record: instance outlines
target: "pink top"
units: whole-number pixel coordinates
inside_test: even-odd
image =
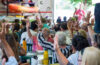
[[[85,14],[84,10],[79,9],[75,12],[75,15],[79,16],[78,17],[79,22],[83,17]]]
[[[39,50],[43,50],[42,45],[41,47],[39,43],[38,45],[38,41],[36,36],[33,36],[33,51]]]

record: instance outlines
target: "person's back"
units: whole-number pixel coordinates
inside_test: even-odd
[[[71,64],[76,65],[80,65],[82,61],[82,58],[81,58],[83,54],[85,48],[89,46],[88,40],[84,37],[80,35],[78,35],[74,36],[74,38],[72,40],[72,47],[74,54],[70,55],[68,58],[68,60]]]
[[[69,55],[68,59],[70,62],[71,63],[75,64],[73,65],[78,65],[78,60],[79,52],[78,51],[76,52],[70,56]]]
[[[60,48],[60,50],[64,55],[67,59],[70,55],[72,53],[70,52],[71,50],[71,46],[65,46],[65,48]],[[53,56],[52,63],[59,63],[57,59],[56,52],[53,52]]]
[[[80,65],[100,65],[100,50],[98,48],[92,47],[87,47],[84,52],[82,59],[82,64]]]
[[[6,39],[8,43],[12,49],[15,55],[15,57],[17,60],[18,62],[20,60],[19,57],[18,49],[16,41],[13,36],[12,34],[6,34]]]
[[[51,28],[46,24],[48,23],[44,23],[43,26],[43,28],[49,28],[47,29]]]
[[[58,17],[57,19],[57,23],[61,23],[62,19],[61,21],[61,17]]]
[[[64,32],[60,31],[55,34],[58,35],[58,42],[60,49],[60,50],[64,55],[67,59],[68,58],[71,52],[70,53],[71,49],[71,46],[67,45],[66,42],[66,34]],[[53,59],[54,63],[58,63],[57,57],[55,51],[53,54]]]
[[[61,23],[60,26],[61,31],[63,31],[66,35],[66,44],[71,44],[71,36],[67,26],[67,23],[63,22],[65,23]]]

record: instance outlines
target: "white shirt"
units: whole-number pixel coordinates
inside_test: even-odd
[[[92,0],[92,2],[93,4],[100,3],[100,0]]]
[[[28,45],[29,44],[33,44],[33,43],[32,39],[30,39],[27,32],[23,32],[21,36],[20,44],[24,43],[23,42],[24,37],[25,39]],[[34,34],[36,37],[37,33],[37,32],[30,30],[30,31],[33,37]]]
[[[16,58],[12,56],[8,58],[8,62],[5,63],[5,65],[18,65],[18,63],[16,59],[14,59]]]
[[[70,56],[69,56],[68,60],[71,64],[76,65],[78,65],[78,60],[79,52],[77,50],[76,53],[75,53]]]

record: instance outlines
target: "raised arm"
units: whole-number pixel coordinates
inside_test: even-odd
[[[29,38],[33,39],[32,38],[32,35],[30,31],[30,23],[28,19],[26,26],[27,30],[27,31]]]
[[[73,16],[75,16],[77,9],[76,7],[75,10],[73,14]]]
[[[6,27],[4,23],[2,25],[2,31],[0,33],[0,38],[5,52],[7,56],[8,57],[15,56],[14,53],[11,48],[7,42],[5,38],[5,29]]]
[[[72,39],[73,37],[73,26],[71,21],[68,21],[67,26],[71,36]]]
[[[93,46],[94,41],[93,36],[95,32],[94,31],[92,27],[94,20],[93,18],[91,21],[92,24],[89,23],[91,22],[89,22],[92,15],[91,16],[91,12],[88,12],[87,14],[86,21],[88,25],[88,32],[91,39],[92,44]]]
[[[67,65],[69,63],[66,57],[64,56],[60,50],[58,43],[58,39],[57,34],[54,40],[54,48],[57,56],[58,62],[59,60],[60,65]]]
[[[94,40],[93,35],[95,34],[94,29],[93,31],[92,25],[88,25],[88,32],[91,39],[91,40],[93,46]]]

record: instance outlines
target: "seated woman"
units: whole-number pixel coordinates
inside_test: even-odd
[[[38,39],[38,41],[42,47],[48,49],[48,50],[52,50],[53,52],[53,59],[52,57],[53,63],[58,63],[57,57],[55,52],[54,49],[53,43],[47,41],[46,37],[48,36],[47,32],[45,30],[45,33],[43,28],[43,31],[39,33],[37,37]],[[66,34],[64,32],[60,32],[60,31],[55,34],[58,35],[58,43],[61,51],[64,55],[66,58],[70,55],[70,46],[67,46],[66,43]],[[49,33],[49,32],[48,31],[48,33]]]
[[[56,34],[54,42],[55,51],[57,56],[58,62],[59,60],[60,65],[80,65],[81,61],[82,61],[82,57],[84,49],[89,46],[87,39],[82,36],[78,35],[75,36],[72,40],[72,47],[74,54],[72,54],[72,55],[68,57],[68,59],[64,56],[60,50],[58,43],[60,43],[58,41],[58,37]]]

